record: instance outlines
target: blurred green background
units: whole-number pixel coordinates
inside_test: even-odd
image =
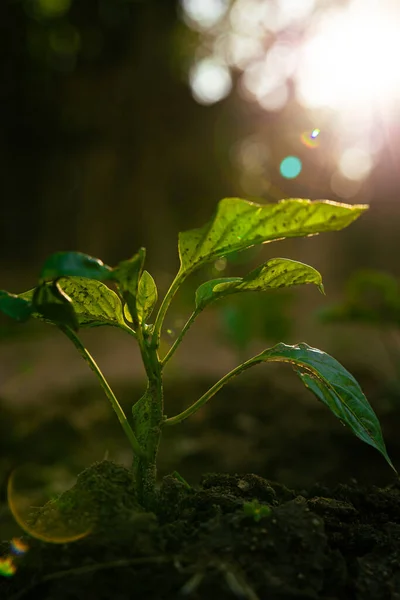
[[[323,324],[316,313],[342,299],[348,276],[360,269],[378,269],[398,278],[399,186],[399,116],[400,80],[392,65],[399,45],[400,15],[394,3],[364,4],[357,1],[270,0],[3,0],[0,6],[0,141],[1,221],[0,287],[18,293],[33,287],[44,258],[56,250],[80,250],[113,265],[146,246],[149,269],[163,295],[177,270],[177,232],[205,224],[220,199],[232,195],[266,203],[290,196],[371,204],[367,214],[345,231],[267,245],[213,264],[194,276],[178,296],[167,321],[163,343],[167,348],[191,311],[195,288],[208,277],[243,274],[270,257],[281,256],[307,262],[322,272],[327,298],[311,286],[223,301],[198,319],[167,372],[167,414],[186,404],[241,359],[279,340],[292,344],[302,340],[330,352],[358,376],[376,410],[395,431],[399,416],[396,384],[400,371],[393,355],[397,348],[396,327],[357,323]],[[124,438],[90,372],[59,332],[39,323],[20,326],[0,317],[0,394],[3,404],[3,473],[37,450],[39,462],[68,461],[72,451],[74,470],[109,450],[112,457],[130,462]],[[184,423],[175,434],[183,446],[161,456],[162,472],[174,467],[180,459],[206,453],[197,470],[189,459],[184,475],[214,468],[252,470],[298,483],[308,480],[284,445],[304,450],[303,462],[318,464],[315,476],[328,477],[344,466],[339,457],[333,467],[321,448],[342,429],[329,415],[321,433],[320,406],[302,390],[291,370],[270,367],[245,376],[230,408],[231,386],[223,398],[213,400],[221,421],[208,421],[208,407],[186,431]],[[122,332],[98,329],[81,335],[128,407],[137,398],[144,380],[137,350]],[[372,463],[386,467],[355,439],[351,451],[365,459],[365,474]],[[244,438],[219,438],[211,423],[217,423]],[[196,440],[204,417],[208,451]],[[53,418],[65,431],[50,444]],[[285,168],[287,157],[295,157],[298,171]],[[103,427],[103,417],[114,431]],[[353,443],[350,431],[343,438]]]

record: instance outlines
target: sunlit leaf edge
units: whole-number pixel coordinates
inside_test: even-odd
[[[379,451],[384,457],[392,468],[396,471],[387,454],[379,421],[355,378],[335,359],[328,354],[318,349],[312,347],[304,343],[300,343],[296,345],[290,346],[283,343],[280,343],[275,346],[264,351],[250,360],[247,364],[257,364],[261,362],[268,362],[273,361],[290,363],[299,375],[299,370],[308,374],[336,395],[340,402],[354,417],[364,430],[365,438],[358,435],[346,417],[342,419],[352,430],[355,435],[366,442],[365,436],[369,438],[369,444]],[[313,354],[329,362],[327,366],[336,368],[347,380],[343,386],[337,386],[343,388],[343,394],[349,393],[350,387],[356,395],[355,400],[361,403],[367,419],[374,432],[370,431],[361,420],[360,416],[355,413],[354,407],[348,406],[348,403],[344,403],[333,382],[326,377],[312,362],[300,358],[293,355],[293,353],[305,353],[310,358]],[[338,415],[331,409],[334,415]],[[316,394],[320,401],[321,397]],[[328,406],[327,402],[323,402]]]
[[[286,199],[274,204],[258,204],[239,198],[225,198],[218,203],[216,211],[212,219],[201,228],[179,232],[178,247],[181,266],[180,273],[187,275],[202,264],[235,251],[244,250],[255,245],[290,237],[300,237],[318,234],[327,231],[336,231],[348,226],[367,209],[369,205],[352,205],[335,202],[330,200]],[[255,229],[262,227],[262,232],[256,233],[253,222],[248,231],[243,232],[240,227],[245,219],[249,220],[260,216],[260,221]],[[302,222],[299,218],[298,213],[307,208],[311,208],[313,213],[304,215]],[[279,217],[282,224],[281,230],[273,223],[266,223],[272,220],[276,221]],[[322,219],[318,221],[318,212],[324,211],[329,213],[329,208],[333,209],[330,214],[323,215]],[[238,241],[223,244],[223,240],[230,236]],[[288,215],[288,209],[294,209],[294,215]],[[306,224],[311,217],[317,221]],[[295,223],[295,227],[290,229],[290,222]],[[213,240],[217,231],[217,241]],[[218,233],[219,224],[223,225]]]
[[[313,267],[301,262],[283,258],[274,258],[267,261],[250,272],[242,278],[235,277],[229,278],[220,278],[203,283],[196,291],[195,299],[196,305],[196,310],[202,310],[211,303],[225,296],[241,292],[255,292],[268,291],[285,287],[292,287],[296,285],[315,284],[321,293],[324,293],[324,289],[321,274]],[[302,280],[299,279],[299,271],[301,274]],[[285,276],[287,280],[285,283]]]

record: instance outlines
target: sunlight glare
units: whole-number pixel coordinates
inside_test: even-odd
[[[182,0],[181,3],[184,14],[188,19],[200,27],[206,29],[214,26],[226,13],[229,5],[229,0]]]
[[[356,181],[362,180],[368,176],[373,166],[373,162],[369,153],[362,148],[355,147],[353,148],[349,148],[344,151],[339,160],[339,168],[342,174],[348,179]]]
[[[269,50],[266,59],[266,64],[267,68],[276,73],[286,76],[292,75],[295,70],[297,62],[297,50],[292,44],[277,41]]]
[[[263,96],[258,97],[258,102],[260,106],[266,110],[271,111],[279,111],[283,109],[287,103],[289,96],[289,89],[286,83],[282,83],[276,87],[270,92]]]
[[[237,0],[233,6],[230,14],[230,18],[233,29],[238,33],[250,35],[258,37],[261,33],[269,32],[276,34],[284,29],[304,20],[311,14],[315,6],[315,0],[276,0],[276,2],[267,2],[264,0]]]
[[[278,31],[288,27],[298,22],[303,21],[310,16],[316,4],[316,0],[292,0],[278,0],[277,7],[276,19],[273,27],[269,27],[275,31]]]
[[[230,20],[233,31],[242,35],[247,35],[254,38],[265,36],[266,28],[265,24],[270,22],[272,14],[273,8],[270,3],[265,2],[261,2],[258,0],[237,0],[234,4],[230,12]]]
[[[268,64],[266,59],[253,62],[244,72],[241,81],[241,85],[249,94],[257,99],[259,99],[271,93],[280,86],[285,83],[286,79],[285,75],[276,70],[268,68]]]
[[[391,0],[354,0],[347,9],[326,11],[311,27],[311,33],[300,52],[300,60],[297,76],[297,94],[302,104],[309,108],[325,106],[335,109],[357,108],[362,104],[380,105],[383,99],[395,95],[400,98],[400,72],[397,68],[396,59],[400,52],[399,19],[400,11]]]
[[[224,64],[212,59],[203,59],[195,64],[190,73],[189,79],[193,96],[198,103],[205,105],[211,105],[225,98],[230,92],[232,88],[232,81],[229,69]]]
[[[360,191],[362,186],[362,182],[348,179],[339,171],[335,171],[331,178],[330,185],[333,192],[342,199],[349,199],[355,196]]]
[[[252,61],[256,58],[262,56],[264,49],[261,40],[249,36],[233,33],[229,33],[228,61],[231,66],[244,70],[248,63]]]
[[[289,96],[289,89],[287,83],[287,79],[293,72],[296,66],[296,57],[293,47],[282,42],[276,42],[271,48],[265,57],[257,61],[253,61],[245,70],[241,80],[242,90],[246,96],[257,100],[260,106],[266,110],[273,111],[281,110],[287,103]]]

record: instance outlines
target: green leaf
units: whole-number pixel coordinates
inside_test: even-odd
[[[133,323],[133,319],[131,314],[130,312],[127,304],[125,304],[123,308],[123,313],[125,318],[129,323]]]
[[[196,309],[201,310],[207,305],[216,300],[230,294],[248,291],[265,291],[278,288],[311,283],[316,284],[320,291],[324,293],[321,275],[317,270],[310,266],[300,262],[281,258],[275,258],[268,261],[255,269],[243,278],[232,278],[218,279],[207,282],[198,288],[196,292]]]
[[[22,322],[28,320],[31,315],[32,311],[32,307],[30,301],[8,292],[0,289],[0,311],[18,321]]]
[[[275,204],[260,205],[237,198],[226,198],[218,203],[217,210],[212,220],[201,228],[179,233],[180,273],[186,275],[205,263],[234,251],[243,250],[252,246],[280,239],[313,235],[325,231],[340,230],[349,225],[367,209],[368,205],[350,205],[327,201],[313,201],[301,199],[287,199]]]
[[[79,252],[56,252],[47,259],[42,269],[40,276],[41,279],[54,279],[63,276],[73,276],[84,277],[98,280],[102,280],[110,278],[111,268],[98,259]]]
[[[238,284],[242,282],[243,278],[233,277],[231,278],[221,278],[213,280],[208,281],[202,284],[196,291],[195,297],[196,309],[198,311],[202,310],[209,304],[223,295],[221,291],[218,295],[216,288],[220,285],[228,285],[237,283]]]
[[[32,316],[36,313],[45,320],[58,325],[65,325],[77,331],[79,326],[77,317],[75,313],[71,299],[65,294],[57,282],[44,283],[39,286],[33,291],[32,300],[32,307],[33,311]]]
[[[326,353],[302,343],[294,346],[279,343],[275,346],[261,353],[248,361],[248,365],[272,361],[288,362],[293,366],[305,385],[345,424],[349,426],[356,436],[379,451],[384,457],[390,466],[395,470],[387,454],[380,425],[378,419],[356,380],[340,363]]]
[[[136,304],[139,322],[145,322],[150,316],[158,299],[157,288],[154,279],[146,270],[144,270],[139,282]]]
[[[138,293],[139,283],[143,271],[143,267],[146,253],[145,248],[140,248],[137,254],[134,255],[131,259],[121,262],[113,269],[111,277],[117,281],[119,290],[128,306],[129,312],[128,314],[125,310],[126,317],[130,314],[135,325],[140,323],[138,309],[136,305]]]
[[[78,277],[72,278],[63,278],[59,280],[59,284],[62,289],[71,299],[76,315],[78,319],[79,327],[94,327],[106,325],[126,327],[123,316],[121,300],[115,292],[110,289],[104,284],[95,280]]]
[[[123,316],[121,300],[115,292],[110,289],[103,283],[90,279],[78,277],[59,278],[56,283],[68,297],[72,303],[79,327],[95,327],[105,325],[126,327]],[[35,290],[34,288],[20,295],[20,299],[32,300]],[[41,313],[37,312],[32,314],[32,316],[42,320],[46,320]],[[52,283],[47,283],[46,286],[50,287]]]

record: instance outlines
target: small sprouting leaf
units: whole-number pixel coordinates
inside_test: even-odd
[[[260,503],[257,499],[249,502],[244,502],[243,506],[243,510],[245,515],[253,518],[257,522],[264,518],[269,516],[271,513],[271,509],[268,505]]]
[[[22,322],[28,320],[31,315],[32,311],[32,306],[30,301],[8,292],[0,289],[0,311],[18,321]]]
[[[260,205],[237,198],[226,198],[219,202],[213,219],[201,228],[179,233],[179,253],[181,265],[180,272],[187,275],[201,265],[231,252],[245,249],[255,245],[286,238],[307,236],[327,231],[340,230],[349,225],[367,209],[368,205],[349,205],[326,200],[320,201],[313,201],[302,199],[287,199],[275,204]]]
[[[57,325],[65,325],[77,331],[79,326],[77,317],[75,313],[71,299],[65,294],[57,282],[45,283],[40,285],[33,291],[32,302],[32,316],[37,316],[34,314],[38,312],[38,316]]]
[[[248,361],[249,366],[265,361],[277,361],[291,363],[306,386],[332,411],[334,415],[351,428],[353,432],[358,438],[377,449],[384,457],[390,466],[395,469],[388,456],[385,446],[379,421],[356,380],[341,364],[329,355],[304,343],[292,346],[280,343],[275,346],[261,353]]]
[[[71,278],[62,278],[58,282],[63,291],[70,297],[79,323],[79,327],[95,327],[105,325],[126,327],[125,326],[122,310],[122,303],[118,295],[104,284],[95,280],[78,277]]]
[[[110,278],[111,268],[98,259],[79,252],[56,252],[47,259],[42,269],[40,276],[41,279],[53,279],[64,276],[76,276],[99,280],[104,280]]]
[[[247,291],[266,291],[270,289],[313,283],[316,284],[320,291],[324,293],[321,275],[317,270],[310,266],[300,262],[281,258],[275,258],[268,261],[255,269],[243,278],[232,278],[218,279],[207,282],[200,286],[196,292],[196,309],[201,310],[208,304],[218,299],[230,294]]]
[[[154,279],[145,269],[141,276],[139,283],[136,304],[139,322],[145,322],[150,316],[158,299],[157,288]]]
[[[131,314],[130,312],[127,304],[125,304],[123,308],[123,313],[125,318],[129,323],[133,323],[133,319]]]
[[[143,271],[143,267],[146,253],[145,248],[140,248],[137,254],[136,254],[130,259],[121,262],[113,269],[111,277],[117,281],[119,289],[128,307],[129,313],[125,315],[131,314],[133,323],[139,323],[139,319],[138,310],[136,304],[138,292],[139,282]]]

